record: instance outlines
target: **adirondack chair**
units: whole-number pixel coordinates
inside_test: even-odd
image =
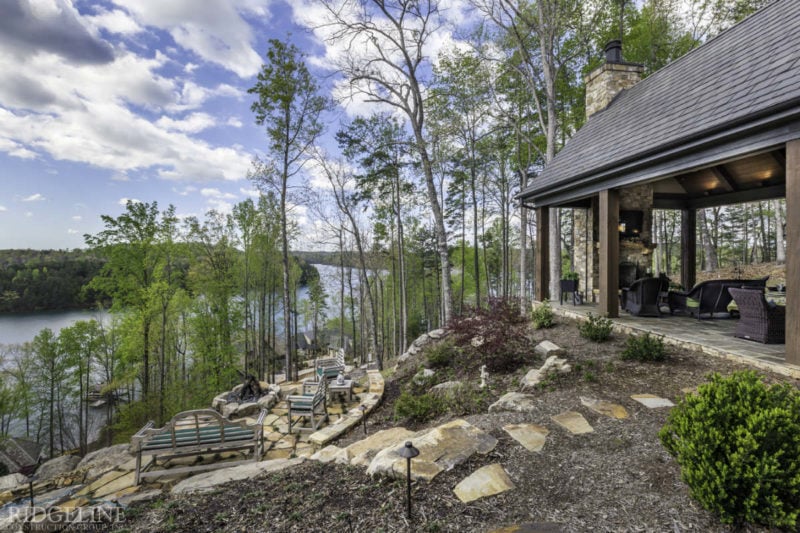
[[[309,418],[312,430],[316,431],[323,422],[327,421],[328,417],[326,400],[328,379],[321,378],[314,382],[309,381],[303,382],[303,394],[295,395],[290,395],[286,398],[288,411],[287,413],[289,434],[292,432],[293,420],[294,416]]]
[[[344,349],[337,349],[334,357],[316,359],[315,364],[315,369],[317,376],[321,375],[326,379],[332,379],[337,377],[339,373],[343,373],[345,370],[345,354]]]

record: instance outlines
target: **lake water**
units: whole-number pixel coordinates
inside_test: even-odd
[[[21,344],[32,340],[43,328],[50,328],[56,335],[63,327],[68,327],[79,321],[87,321],[93,319],[105,320],[109,313],[92,310],[71,310],[69,311],[53,311],[19,314],[0,314],[0,345]],[[328,306],[332,305],[332,296],[339,291],[339,271],[337,267],[325,265],[315,265],[318,269],[323,286],[328,294]],[[297,293],[300,300],[307,298],[307,291],[304,287]],[[354,285],[358,284],[357,276],[354,272]]]
[[[19,344],[30,341],[44,328],[50,328],[56,335],[63,327],[68,327],[79,321],[87,321],[93,319],[103,320],[108,316],[108,312],[101,312],[94,310],[72,310],[68,311],[53,311],[19,314],[0,314],[0,344]]]

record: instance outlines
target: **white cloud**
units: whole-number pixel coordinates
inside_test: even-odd
[[[112,181],[121,182],[126,182],[130,181],[130,178],[123,172],[118,172],[113,175],[112,175],[111,179]]]
[[[119,199],[117,203],[122,206],[126,206],[128,202],[137,203],[143,203],[139,200],[134,198],[128,198],[124,197]]]
[[[24,215],[25,217],[30,218],[34,216],[34,213],[30,211],[28,211],[24,213]]]
[[[182,190],[177,188],[173,188],[172,191],[182,196],[188,196],[189,194],[197,191],[197,188],[193,186],[187,186],[182,189]]]
[[[231,117],[227,120],[226,125],[236,128],[241,128],[243,124],[241,120],[235,117]]]
[[[34,194],[28,196],[21,199],[22,202],[32,202],[43,201],[46,199],[42,194],[38,193],[34,193]]]
[[[75,221],[80,221],[84,218],[80,215],[76,215],[70,218]]]
[[[26,148],[22,145],[10,139],[0,137],[0,151],[5,152],[12,156],[24,159],[34,159],[38,156],[36,153]]]
[[[68,234],[73,235],[80,233],[78,231],[78,230],[71,228],[70,227],[67,231]]]
[[[200,192],[202,196],[213,199],[227,199],[229,200],[236,199],[236,195],[229,193],[224,193],[216,188],[203,188]]]
[[[246,14],[254,14],[264,18],[267,14],[268,0],[204,0],[200,3],[196,0],[113,0],[115,4],[126,9],[142,25],[155,27],[168,31],[178,45],[195,53],[203,59],[221,66],[244,78],[256,74],[260,68],[262,61],[259,55],[253,48],[255,37],[250,26],[242,16]]]
[[[261,194],[259,190],[254,188],[248,189],[244,188],[240,188],[239,190],[242,195],[253,198],[259,198]]]
[[[166,116],[163,116],[154,124],[168,131],[173,131],[191,133],[197,133],[216,125],[215,119],[207,113],[198,112],[190,114],[185,119],[176,120]]]
[[[110,11],[100,8],[98,8],[98,15],[87,17],[85,18],[96,27],[107,30],[112,33],[128,36],[134,35],[143,32],[143,29],[135,20],[122,10],[117,9]]]
[[[0,205],[0,212],[4,212],[7,211],[7,208],[5,207],[6,206]]]

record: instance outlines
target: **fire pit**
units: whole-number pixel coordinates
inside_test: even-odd
[[[255,376],[239,371],[243,379],[242,383],[234,387],[231,391],[225,392],[215,397],[212,403],[212,408],[218,411],[225,417],[230,419],[246,417],[256,414],[262,410],[271,408],[280,400],[280,387],[276,385],[257,380]]]

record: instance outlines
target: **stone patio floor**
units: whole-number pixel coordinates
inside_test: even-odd
[[[620,310],[620,317],[613,319],[615,331],[628,334],[639,334],[647,332],[664,336],[665,343],[700,351],[713,356],[742,362],[763,370],[771,371],[800,380],[800,366],[785,363],[785,344],[766,344],[733,337],[737,318],[728,318],[698,319],[688,316],[664,314],[660,317],[637,317]],[[598,305],[589,303],[576,306],[568,304],[561,305],[557,302],[551,302],[551,306],[556,314],[584,321],[589,313],[598,314]]]

